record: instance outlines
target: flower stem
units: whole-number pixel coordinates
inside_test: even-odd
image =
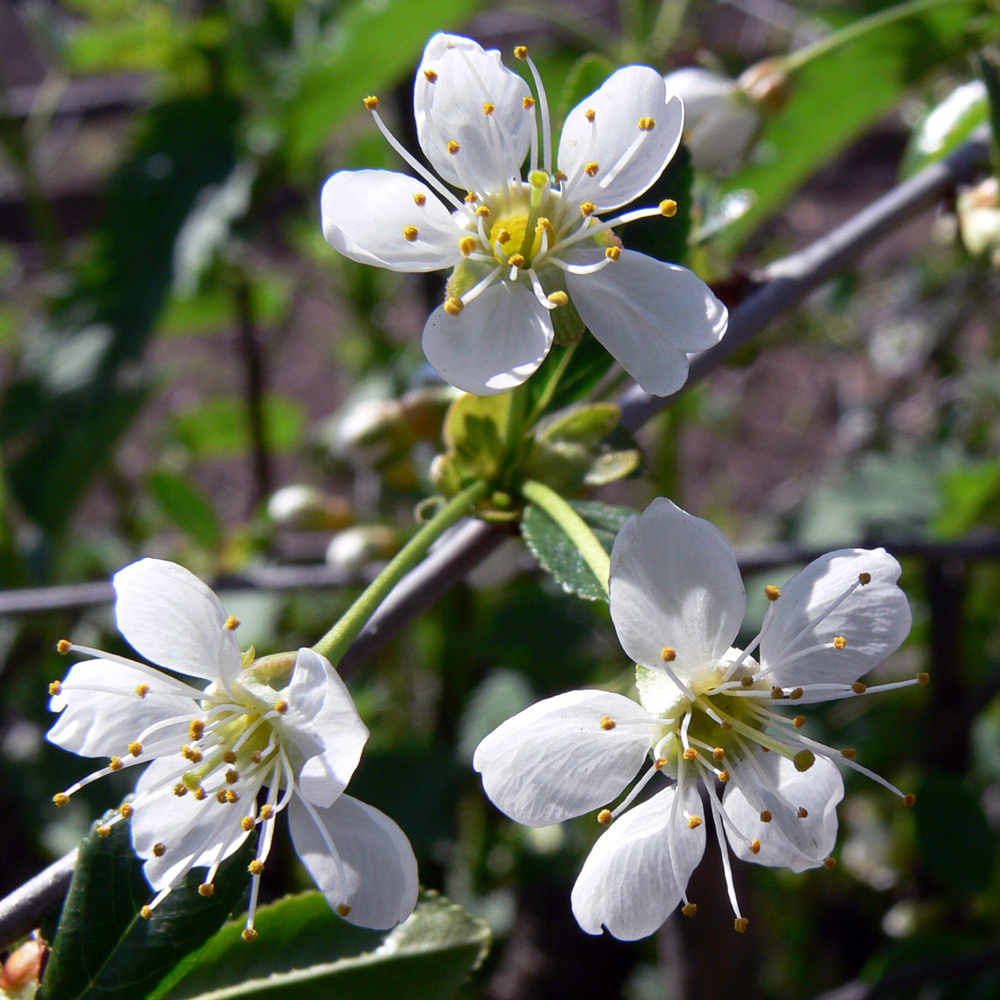
[[[529,480],[522,487],[522,494],[552,518],[562,529],[574,545],[590,569],[607,596],[609,592],[610,559],[603,546],[586,523],[562,496],[540,482]]]
[[[446,503],[410,540],[371,583],[342,617],[312,648],[336,665],[378,607],[403,576],[421,561],[434,541],[469,512],[471,507],[486,496],[490,488],[487,482],[479,480]]]

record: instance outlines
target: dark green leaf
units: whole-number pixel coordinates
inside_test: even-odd
[[[220,544],[222,535],[220,523],[214,509],[205,494],[186,476],[160,470],[152,473],[147,480],[151,494],[165,515],[201,545],[207,548],[215,548]]]
[[[626,507],[606,504],[598,501],[577,501],[569,501],[570,505],[593,530],[611,536],[611,543],[602,537],[602,541],[609,552],[614,538],[628,519],[636,515],[637,511]]]
[[[352,926],[334,915],[322,894],[314,892],[284,899],[258,911],[256,925],[261,937],[250,947],[239,937],[243,925],[234,923],[225,927],[196,954],[192,956],[150,996],[149,1000],[194,1000],[201,997],[236,998],[264,995],[275,1000],[371,1000],[376,997],[439,1000],[450,997],[484,957],[491,941],[489,928],[458,906],[436,895],[426,894],[411,917],[391,932],[370,931]]]
[[[104,838],[94,831],[84,840],[41,987],[38,1000],[135,1000],[146,995],[179,960],[211,938],[243,898],[250,879],[246,869],[255,848],[251,840],[222,866],[215,881],[215,894],[207,899],[197,892],[204,870],[191,871],[146,921],[139,912],[153,894],[143,874],[142,863],[132,851],[129,823],[120,820]]]
[[[572,541],[557,522],[534,504],[526,506],[521,522],[521,533],[528,547],[543,568],[550,573],[565,591],[589,600],[607,600],[606,581],[599,581]]]

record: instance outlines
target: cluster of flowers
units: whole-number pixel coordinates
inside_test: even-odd
[[[868,688],[858,679],[896,649],[910,630],[910,614],[895,560],[883,551],[842,550],[817,559],[782,588],[766,588],[771,603],[759,636],[743,650],[734,647],[747,602],[733,553],[718,529],[661,499],[623,526],[610,559],[610,612],[624,650],[636,664],[639,701],[602,691],[576,691],[543,701],[506,722],[481,743],[474,758],[488,797],[511,818],[535,827],[596,811],[608,830],[598,840],[573,888],[573,910],[585,931],[632,939],[652,933],[678,905],[693,915],[686,885],[706,846],[705,808],[713,817],[738,930],[746,927],[733,886],[729,855],[799,871],[831,863],[843,784],[835,762],[865,772],[908,802],[912,799],[856,762],[852,750],[834,750],[803,734],[804,716],[785,717],[772,704],[846,698],[925,681],[926,677]],[[365,101],[384,133],[425,182],[386,171],[340,172],[329,179],[322,194],[324,232],[334,247],[355,260],[399,270],[454,268],[445,301],[426,322],[423,348],[443,376],[460,388],[486,394],[513,388],[537,369],[560,329],[559,313],[581,319],[643,387],[658,394],[676,390],[687,376],[687,352],[715,344],[726,329],[726,310],[692,272],[623,249],[611,228],[649,215],[672,215],[673,202],[598,220],[646,192],[678,146],[684,113],[658,73],[642,66],[621,69],[568,116],[555,161],[544,89],[525,49],[538,96],[498,58],[464,37],[435,35],[417,73],[414,102],[420,145],[443,180],[434,177],[389,136],[372,97]],[[204,583],[174,563],[144,559],[114,576],[118,628],[140,654],[160,667],[63,641],[59,651],[88,655],[51,687],[51,709],[61,713],[47,737],[69,751],[109,762],[54,798],[59,806],[92,780],[148,762],[133,796],[97,832],[130,819],[133,843],[155,895],[142,912],[147,917],[193,868],[208,869],[199,890],[209,896],[220,864],[258,831],[245,938],[253,941],[259,886],[278,815],[287,809],[295,849],[334,909],[351,923],[388,929],[411,913],[418,895],[417,863],[405,834],[384,814],[344,793],[369,734],[332,664],[312,649],[258,659],[236,641],[237,622]],[[632,806],[658,774],[670,784]],[[445,184],[468,190],[460,200]]]

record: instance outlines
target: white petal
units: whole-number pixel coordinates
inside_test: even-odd
[[[733,836],[730,841],[735,854],[744,860],[775,867],[785,867],[797,872],[820,866],[834,849],[838,826],[836,807],[844,795],[843,781],[837,767],[827,758],[818,756],[810,770],[799,772],[791,761],[775,753],[754,752],[754,760],[767,778],[763,781],[756,768],[748,761],[732,765],[731,770],[738,771],[727,785],[723,800],[723,806],[737,830],[751,842],[756,839],[761,843],[760,852],[754,855],[748,844]],[[736,783],[750,785],[752,804]],[[764,823],[759,816],[763,808],[772,814],[771,822]],[[798,808],[804,808],[809,815],[799,818]]]
[[[570,179],[564,197],[575,203],[592,202],[600,212],[621,206],[637,198],[655,182],[677,149],[683,129],[684,113],[681,101],[667,93],[662,75],[647,66],[627,66],[614,73],[597,91],[574,108],[567,117],[559,145],[558,166]],[[650,117],[656,123],[650,131],[639,129],[639,120]],[[584,170],[588,163],[598,163],[598,170],[592,178]],[[624,166],[617,166],[630,149],[631,153]],[[594,111],[594,123],[588,121],[587,111]]]
[[[574,691],[541,701],[503,723],[480,743],[473,758],[473,767],[482,774],[485,793],[506,815],[528,826],[545,826],[574,817],[606,805],[620,794],[640,769],[659,733],[658,722],[629,698],[606,691]],[[603,729],[601,723],[606,715],[616,723],[615,728]]]
[[[611,615],[623,649],[636,662],[653,669],[663,666],[662,651],[668,647],[674,649],[677,657],[669,664],[684,682],[709,680],[739,631],[745,609],[745,592],[732,549],[722,532],[708,521],[690,515],[665,498],[658,498],[640,515],[628,519],[618,534],[611,554],[610,600]]]
[[[393,821],[378,810],[344,794],[329,808],[315,810],[321,829],[297,796],[289,805],[289,824],[296,852],[333,908],[346,904],[352,908],[345,917],[351,924],[378,929],[388,929],[406,918],[415,907],[419,888],[416,861],[407,837]]]
[[[228,616],[214,593],[199,579],[183,567],[170,562],[152,559],[143,559],[124,568],[114,575],[113,584],[117,594],[116,616],[119,629],[132,646],[142,655],[154,663],[182,674],[195,676],[221,683],[227,691],[242,667],[242,654],[234,632],[224,627]]]
[[[307,647],[298,651],[291,682],[285,695],[289,708],[278,724],[284,739],[292,743],[306,759],[297,776],[298,791],[310,802],[321,807],[329,807],[346,787],[358,763],[369,732],[359,715],[347,687],[326,658]]]
[[[110,661],[98,659],[76,663],[62,682],[61,693],[50,700],[49,709],[63,712],[47,734],[48,740],[67,750],[88,757],[124,755],[129,742],[135,741],[146,726],[174,716],[183,709],[183,702],[172,698],[168,700],[151,695],[141,698],[136,690],[139,685],[149,685],[152,690],[169,690],[171,682],[165,676],[161,684],[147,672]],[[198,710],[193,699],[190,703],[192,715]],[[80,690],[99,686],[100,691]]]
[[[591,934],[599,934],[603,924],[617,939],[634,940],[647,936],[657,930],[679,903],[691,874],[702,858],[706,840],[704,822],[691,830],[684,809],[674,807],[677,787],[672,785],[624,813],[598,840],[587,859],[572,891],[573,912],[582,929]],[[701,801],[695,786],[687,786],[684,803],[688,813],[696,815],[702,812]]]
[[[538,368],[550,349],[553,338],[553,328],[548,313],[535,298],[525,278],[515,283],[502,281],[490,287],[468,303],[458,316],[449,315],[441,305],[428,318],[423,333],[423,352],[442,378],[461,390],[480,395],[493,395],[519,386]]]
[[[686,381],[688,370],[687,352],[705,349],[719,342],[728,327],[728,310],[692,271],[625,249],[618,260],[592,274],[566,274],[568,293],[588,328],[644,390],[654,395],[667,395],[678,390]],[[565,255],[568,263],[593,264],[604,257],[604,250],[580,250]]]
[[[136,790],[135,811],[131,820],[133,845],[137,854],[145,860],[144,872],[152,888],[157,891],[171,884],[190,867],[206,867],[234,853],[249,835],[241,826],[241,820],[247,815],[254,796],[249,789],[237,804],[219,803],[212,793],[200,802],[190,793],[178,798],[172,789],[184,772],[185,763],[178,754],[176,760],[162,758],[153,762],[142,775]],[[158,858],[153,851],[157,843],[165,844],[166,850]],[[164,787],[146,796],[145,791],[163,782]],[[219,850],[222,843],[227,845],[220,857]]]
[[[524,99],[530,96],[530,89],[521,77],[504,66],[498,50],[484,51],[475,41],[459,36],[438,33],[429,41],[415,79],[414,111],[420,145],[431,164],[444,179],[457,187],[471,189],[480,194],[499,191],[507,180],[520,174],[520,168],[528,152],[535,123],[534,111],[524,108]],[[448,142],[458,142],[459,150],[453,154],[448,151]],[[483,109],[488,102],[495,108],[488,116]]]
[[[321,195],[322,226],[325,237],[336,250],[355,261],[398,271],[429,272],[454,266],[464,258],[458,244],[464,233],[449,210],[425,184],[402,173],[380,170],[361,170],[336,172],[325,182]],[[410,226],[417,230],[416,237],[408,240],[406,233]]]
[[[820,682],[850,684],[896,650],[908,634],[912,619],[907,599],[896,583],[900,574],[899,563],[882,549],[872,550],[849,549],[832,552],[815,560],[781,588],[781,595],[769,608],[764,624],[760,658],[762,668],[772,668],[769,678],[774,685],[792,687]],[[856,588],[839,606],[824,617],[824,613],[851,587],[857,584],[861,573],[870,573],[871,583]],[[793,660],[796,653],[818,645],[826,647]],[[831,645],[836,636],[846,638],[846,647],[839,650]]]

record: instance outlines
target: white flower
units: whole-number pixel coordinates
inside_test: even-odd
[[[428,319],[423,332],[423,351],[442,377],[460,389],[479,394],[499,393],[519,385],[540,366],[558,330],[566,339],[582,330],[575,313],[645,391],[662,395],[678,390],[687,377],[687,353],[715,345],[727,328],[727,310],[692,272],[622,248],[611,228],[637,219],[675,213],[672,200],[602,221],[597,216],[628,204],[654,184],[678,146],[683,124],[682,102],[668,96],[661,76],[649,67],[629,66],[614,73],[600,89],[569,112],[554,160],[547,100],[539,75],[523,46],[514,51],[532,67],[537,100],[521,77],[504,67],[496,50],[486,51],[468,38],[438,33],[430,39],[415,78],[414,106],[419,144],[440,179],[429,172],[393,138],[379,117],[374,96],[365,102],[387,139],[426,184],[405,174],[380,170],[340,171],[327,180],[321,196],[323,231],[329,243],[352,260],[400,271],[432,271],[454,267],[445,301]],[[446,184],[469,192],[463,201]],[[527,157],[529,168],[526,182],[520,173]]]
[[[844,792],[835,761],[864,772],[912,804],[912,799],[853,760],[853,750],[834,750],[802,734],[803,716],[789,718],[773,710],[776,702],[808,703],[851,697],[926,681],[926,674],[914,680],[868,688],[857,679],[897,649],[912,623],[906,597],[896,585],[900,566],[883,550],[839,550],[814,561],[781,588],[767,587],[770,604],[760,635],[742,651],[733,647],[745,612],[745,593],[732,550],[718,529],[661,498],[621,528],[611,557],[610,602],[612,618],[624,650],[636,661],[640,705],[622,695],[598,691],[576,691],[542,701],[502,724],[480,744],[473,759],[488,796],[510,817],[529,826],[545,826],[600,808],[598,821],[612,826],[598,839],[572,891],[572,906],[581,928],[596,935],[603,925],[616,937],[632,940],[652,933],[680,903],[688,916],[697,910],[687,897],[687,884],[706,847],[701,785],[717,831],[737,931],[746,928],[733,887],[728,851],[745,860],[800,871],[827,863],[837,832],[836,806]],[[674,781],[625,813],[627,807],[658,772]],[[647,770],[615,809],[604,809],[635,777],[646,761]]]
[[[252,941],[260,875],[271,844],[276,816],[287,807],[295,849],[333,908],[352,923],[384,930],[410,914],[418,894],[416,861],[406,836],[389,817],[344,793],[369,735],[346,687],[326,659],[307,647],[299,650],[288,683],[278,691],[267,683],[274,676],[287,676],[293,654],[257,660],[241,651],[234,632],[239,622],[226,614],[216,595],[186,568],[149,558],[123,568],[115,577],[117,625],[138,652],[170,672],[209,682],[203,690],[149,665],[64,641],[58,647],[98,658],[74,664],[64,681],[52,684],[50,709],[63,712],[48,734],[49,740],[82,756],[111,758],[108,764],[54,798],[62,806],[83,785],[122,768],[150,763],[139,780],[134,798],[121,807],[121,817],[131,817],[133,844],[156,896],[142,912],[146,917],[192,867],[209,868],[199,891],[210,896],[219,864],[259,828],[245,938]]]
[[[741,164],[761,128],[762,120],[760,110],[741,88],[738,82],[701,68],[689,67],[672,72],[664,78],[667,91],[683,100],[685,112],[684,138],[690,152],[693,165],[698,169],[729,173]]]

